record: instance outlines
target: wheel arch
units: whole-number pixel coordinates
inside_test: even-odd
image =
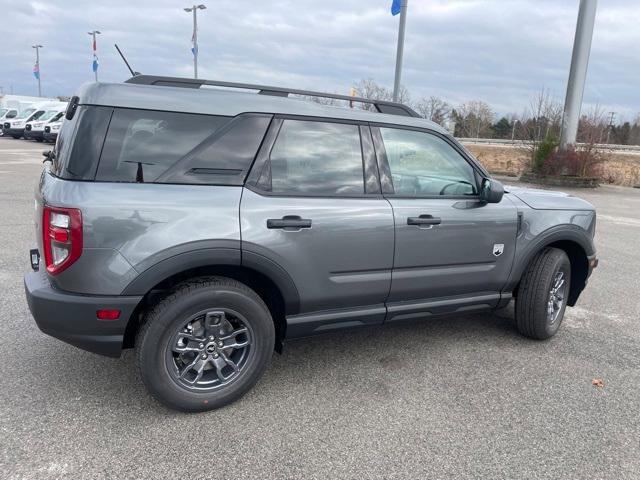
[[[513,295],[517,296],[518,288],[524,273],[535,257],[546,248],[557,248],[564,251],[569,258],[571,266],[571,285],[567,302],[568,306],[574,306],[586,285],[589,274],[589,257],[595,256],[595,248],[592,240],[584,230],[574,225],[563,225],[549,230],[536,241],[531,244],[523,258],[514,268],[512,273]]]
[[[281,351],[283,341],[286,335],[286,315],[299,313],[299,295],[293,281],[282,267],[263,256],[254,254],[241,256],[240,250],[219,248],[185,253],[173,256],[158,263],[143,272],[125,288],[122,295],[144,295],[129,319],[124,333],[123,348],[130,348],[134,346],[135,338],[144,312],[163,297],[165,293],[174,286],[191,278],[216,275],[231,278],[243,283],[256,292],[265,302],[271,313],[276,328],[276,350]]]

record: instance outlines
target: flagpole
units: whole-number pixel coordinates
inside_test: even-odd
[[[43,46],[38,44],[39,45],[35,45],[31,46],[36,50],[36,63],[38,75],[37,74],[38,86],[38,96],[40,97],[42,96],[41,91],[41,76],[39,64],[39,49],[44,47]]]
[[[403,57],[404,43],[406,19],[408,0],[401,0],[401,5],[397,48],[396,59],[395,76],[393,94],[393,101],[397,103],[400,89],[401,76]]]
[[[193,23],[194,39],[193,44],[194,52],[194,56],[193,60],[194,64],[194,78],[196,79],[198,78],[197,63],[198,56],[197,37],[197,10],[195,6],[193,8]]]
[[[194,78],[198,79],[198,55],[197,32],[197,10],[199,9],[203,10],[206,9],[206,6],[202,4],[198,5],[194,5],[190,8],[184,8],[184,11],[189,12],[193,12],[193,32],[192,36],[193,48],[193,56],[194,74]]]

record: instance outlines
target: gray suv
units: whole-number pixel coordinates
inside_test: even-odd
[[[40,330],[85,350],[116,357],[126,348],[135,348],[142,379],[150,392],[167,406],[184,411],[203,411],[231,403],[251,388],[265,371],[274,350],[281,351],[284,340],[355,327],[365,327],[439,315],[499,309],[515,298],[515,321],[520,333],[535,339],[547,339],[558,331],[566,306],[575,304],[597,262],[594,244],[596,215],[592,204],[563,193],[515,188],[504,189],[453,137],[402,104],[264,86],[138,75],[121,84],[94,83],[83,86],[69,104],[59,136],[36,189],[36,224],[38,248],[31,251],[32,272],[25,276],[26,297]],[[362,103],[365,108],[338,108],[309,101],[301,96],[328,96]]]

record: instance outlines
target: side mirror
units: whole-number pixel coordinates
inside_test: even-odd
[[[502,183],[494,179],[484,178],[481,185],[480,198],[483,202],[488,203],[499,203],[502,199],[504,192],[504,188]]]

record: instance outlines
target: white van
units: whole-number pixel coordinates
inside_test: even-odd
[[[60,102],[46,102],[28,108],[23,111],[14,119],[8,121],[4,121],[2,126],[4,135],[12,136],[13,138],[18,139],[22,137],[24,133],[26,124],[29,122],[39,119],[48,110],[56,108],[62,103]]]
[[[56,107],[48,108],[40,117],[25,124],[23,135],[25,139],[33,139],[41,142],[44,138],[44,129],[47,124],[51,122],[52,123],[60,120],[66,110],[67,103],[61,103]]]

